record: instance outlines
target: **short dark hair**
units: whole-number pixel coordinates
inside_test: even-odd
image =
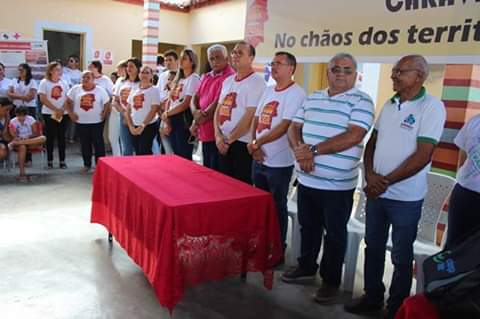
[[[101,62],[102,61],[96,60],[94,60],[89,63],[94,66],[98,71],[100,73],[102,73],[103,66]]]
[[[157,58],[156,64],[158,65],[162,65],[163,67],[164,61],[164,57],[160,55],[158,55]]]
[[[171,50],[173,49],[169,50],[168,50],[163,54],[164,58],[168,57],[168,56],[172,57],[176,60],[178,60],[178,55],[175,50]]]
[[[239,45],[245,45],[249,47],[249,56],[255,57],[256,55],[256,51],[255,47],[248,42],[246,41],[240,41],[236,44]]]
[[[293,66],[293,73],[295,73],[296,68],[297,64],[296,57],[292,54],[288,52],[284,51],[279,51],[275,53],[275,57],[276,56],[282,55],[285,56],[289,65]]]
[[[0,66],[2,69],[6,69],[5,68],[4,64],[0,62]]]
[[[17,116],[22,115],[28,115],[28,110],[26,106],[22,106],[15,108],[15,113]]]
[[[64,64],[62,60],[60,59],[55,59],[54,62],[58,62],[63,68],[64,66]]]
[[[67,60],[67,61],[71,59],[74,59],[78,64],[80,61],[80,60],[79,56],[75,54],[70,54]]]
[[[0,97],[0,106],[4,106],[3,107],[12,105],[12,101],[9,98],[5,97]]]

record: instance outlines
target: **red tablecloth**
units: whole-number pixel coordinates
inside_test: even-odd
[[[439,319],[439,314],[435,306],[422,294],[418,294],[405,299],[401,307],[397,313],[394,319]]]
[[[271,289],[273,277],[272,267],[281,257],[282,253],[278,222],[272,196],[268,193],[176,156],[138,156],[134,157],[106,157],[99,160],[93,179],[91,222],[104,225],[135,262],[139,265],[154,288],[160,304],[172,310],[182,297],[186,287],[206,281],[218,279],[247,272],[263,272],[265,286]]]

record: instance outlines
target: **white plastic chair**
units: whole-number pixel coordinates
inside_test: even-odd
[[[441,250],[441,247],[436,245],[435,236],[437,223],[442,206],[445,200],[455,185],[455,179],[445,175],[429,172],[427,177],[428,187],[428,191],[422,209],[422,215],[419,224],[417,238],[414,244],[414,258],[416,266],[416,289],[417,293],[423,291],[424,280],[422,268],[425,259]],[[360,243],[365,234],[365,206],[366,200],[362,191],[355,214],[350,220],[348,226],[348,244],[345,259],[344,286],[344,290],[349,292],[353,291],[358,253]],[[387,244],[387,249],[391,250],[392,244],[390,235]]]
[[[414,257],[416,269],[416,292],[419,293],[423,292],[424,284],[423,263],[426,258],[441,251],[442,247],[436,244],[436,239],[437,225],[444,201],[451,192],[456,182],[452,177],[436,173],[429,172],[427,181],[428,183],[428,191],[423,204],[421,217],[419,223],[417,234],[417,239],[414,243]],[[387,243],[387,249],[391,250],[392,246],[391,237]]]
[[[365,184],[363,164],[360,169],[359,183],[355,194],[359,197],[356,204],[352,211],[352,215],[347,225],[347,229],[348,233],[347,238],[347,247],[344,259],[344,270],[343,279],[344,291],[353,292],[357,263],[360,244],[365,235],[365,221],[366,201],[366,197],[363,191]]]
[[[291,220],[292,224],[292,230],[290,248],[291,246],[291,252],[289,262],[290,265],[296,265],[298,256],[300,258],[301,248],[301,240],[300,227],[298,219],[297,198],[297,187],[293,187],[290,193],[289,198],[287,203],[288,215]]]

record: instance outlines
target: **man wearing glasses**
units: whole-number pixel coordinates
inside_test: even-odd
[[[379,312],[383,309],[385,287],[382,280],[384,272],[385,254],[390,225],[392,226],[392,243],[391,258],[394,268],[385,314],[385,318],[393,318],[404,300],[410,293],[412,278],[413,244],[416,238],[418,222],[421,216],[423,200],[427,190],[427,174],[430,169],[433,151],[441,136],[446,116],[445,107],[440,100],[428,94],[423,86],[429,72],[426,60],[420,55],[410,55],[402,58],[393,68],[391,77],[396,95],[386,102],[376,123],[374,131],[367,145],[364,157],[366,183],[365,192],[368,198],[366,209],[366,248],[364,280],[365,284],[365,295],[345,305],[347,311],[360,314]]]
[[[79,66],[80,60],[78,56],[74,55],[70,55],[67,61],[67,65],[64,69],[63,72],[66,77],[70,80],[70,83],[68,83],[71,87],[75,85],[80,84],[82,75],[82,73],[79,68]]]
[[[282,242],[285,249],[285,245],[288,223],[287,196],[295,159],[289,147],[287,135],[287,130],[298,110],[305,100],[305,92],[292,78],[296,68],[296,58],[288,52],[277,52],[271,64],[272,70],[272,77],[276,81],[275,85],[267,87],[259,102],[251,129],[252,140],[247,146],[249,152],[253,158],[253,182],[256,187],[271,192],[274,198],[277,210]]]
[[[219,99],[219,103],[214,116],[214,126],[216,145],[220,154],[219,159],[219,169],[222,173],[252,185],[252,159],[247,149],[247,145],[251,140],[250,129],[255,112],[260,98],[266,86],[264,79],[261,76],[254,72],[252,64],[255,57],[255,48],[244,40],[236,44],[231,54],[232,60],[232,65],[236,73],[227,78],[223,83]]]
[[[342,267],[347,241],[347,223],[351,213],[353,202],[353,194],[358,181],[360,161],[363,150],[363,139],[371,127],[374,119],[374,104],[368,95],[354,87],[357,74],[357,63],[352,55],[345,53],[340,53],[333,57],[328,64],[328,89],[321,91],[316,91],[306,100],[293,120],[288,132],[289,141],[297,161],[298,187],[298,216],[301,227],[301,255],[298,259],[298,268],[285,272],[282,276],[282,280],[288,283],[314,279],[318,268],[323,283],[314,296],[315,301],[322,304],[329,304],[337,297],[341,281]],[[322,259],[319,267],[317,261],[323,237],[325,241]]]

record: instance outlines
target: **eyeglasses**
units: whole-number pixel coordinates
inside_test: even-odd
[[[342,73],[346,75],[351,75],[355,72],[353,68],[349,67],[345,67],[335,66],[331,68],[330,67],[330,71],[334,74],[338,74]]]
[[[391,74],[396,76],[400,76],[406,73],[416,71],[416,72],[420,72],[420,70],[411,68],[407,69],[403,69],[393,68],[391,72]]]
[[[267,64],[271,67],[276,67],[282,65],[290,65],[287,63],[275,62],[273,61]]]

